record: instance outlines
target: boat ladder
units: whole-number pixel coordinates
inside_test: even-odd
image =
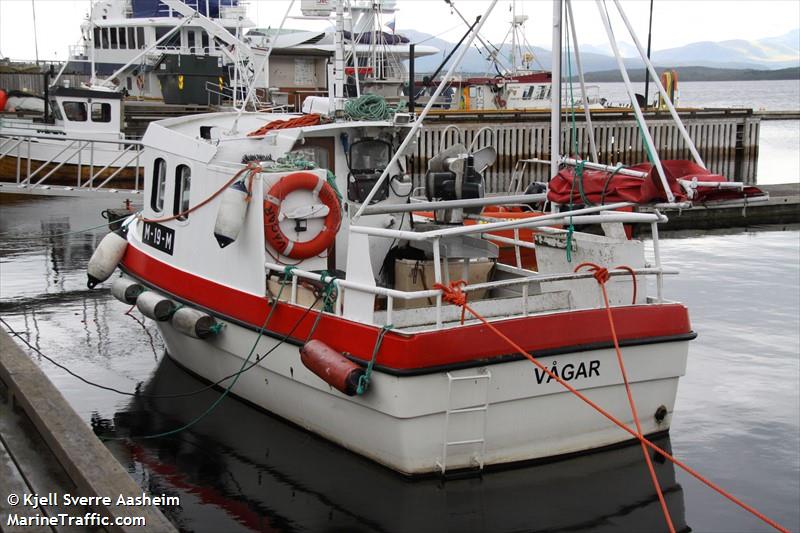
[[[436,464],[443,476],[447,472],[447,466],[448,452],[451,447],[462,446],[480,446],[479,450],[475,453],[472,459],[478,470],[482,470],[484,466],[484,459],[486,444],[486,433],[489,403],[488,398],[491,379],[491,372],[487,369],[482,369],[478,373],[471,375],[460,375],[456,376],[447,371],[448,385],[448,400],[444,423],[442,453],[441,458],[437,459]],[[451,426],[454,419],[460,419],[477,416],[482,414],[482,423],[478,424],[480,428],[478,434],[471,438],[462,438],[458,440],[448,440],[453,430]],[[473,401],[462,407],[454,408],[454,388],[462,392],[471,381],[476,385],[483,384],[483,403],[477,403]]]

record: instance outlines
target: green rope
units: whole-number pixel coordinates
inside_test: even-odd
[[[395,114],[405,109],[406,104],[403,100],[395,106],[388,104],[383,96],[376,94],[366,94],[359,97],[347,100],[344,107],[345,116],[353,120],[388,120]]]
[[[331,170],[327,170],[327,182],[333,189],[338,198],[340,203],[343,201],[343,197],[337,186],[336,181],[336,176]]]
[[[328,277],[328,281],[323,281],[324,285],[322,290],[323,306],[323,310],[326,312],[333,312],[334,308],[333,306],[337,296],[337,288],[335,282],[337,278],[331,273],[324,269],[320,274],[321,276],[321,281]]]
[[[367,392],[369,386],[374,365],[381,346],[386,333],[394,327],[391,323],[383,326],[378,335],[371,359],[368,364],[364,374],[359,378],[356,394],[360,396]]]
[[[292,271],[296,269],[297,267],[293,265],[285,265],[284,268],[283,277],[284,281],[286,281],[291,280],[292,276],[293,276]],[[281,282],[279,292],[279,297],[283,288],[283,284]]]

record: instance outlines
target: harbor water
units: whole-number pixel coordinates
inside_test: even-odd
[[[216,389],[178,398],[168,396],[199,391],[207,385],[176,366],[167,356],[153,323],[112,298],[107,289],[89,291],[85,286],[85,264],[104,231],[63,235],[71,231],[101,224],[100,211],[111,206],[108,200],[0,196],[0,316],[42,353],[94,383],[139,395],[134,398],[85,384],[36,353],[30,353],[75,408],[101,436],[127,437],[107,442],[112,451],[146,490],[180,496],[181,506],[162,509],[180,527],[189,531],[553,531],[658,531],[665,525],[637,445],[544,464],[487,473],[475,479],[410,481],[237,400],[227,397],[215,411],[185,431],[160,439],[137,438],[181,427],[199,416],[221,393]],[[698,470],[791,529],[800,528],[800,449],[798,413],[800,364],[800,228],[756,228],[719,234],[675,235],[663,241],[663,261],[683,273],[666,279],[666,295],[687,304],[698,339],[691,343],[687,375],[681,380],[670,437],[659,442]],[[765,526],[686,474],[663,462],[656,466],[676,525],[696,531],[763,531]]]

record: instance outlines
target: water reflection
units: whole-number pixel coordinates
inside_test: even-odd
[[[638,445],[631,446],[556,462],[487,473],[482,478],[409,480],[237,400],[227,397],[219,407],[189,430],[171,438],[122,440],[110,445],[115,454],[154,494],[175,494],[181,496],[182,509],[164,509],[182,527],[196,531],[233,531],[238,530],[307,531],[660,531],[666,527]],[[211,390],[184,398],[137,397],[111,421],[96,416],[92,423],[98,433],[112,432],[119,436],[153,434],[177,428],[191,421],[218,397],[219,391]],[[168,395],[199,390],[205,385],[165,356],[142,390],[143,395]],[[686,531],[682,488],[676,481],[673,466],[662,461],[655,466],[677,529]],[[658,445],[670,450],[668,437],[657,440]]]

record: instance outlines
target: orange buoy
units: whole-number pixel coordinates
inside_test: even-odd
[[[0,111],[1,113],[4,109],[8,98],[6,91],[0,89]]]

